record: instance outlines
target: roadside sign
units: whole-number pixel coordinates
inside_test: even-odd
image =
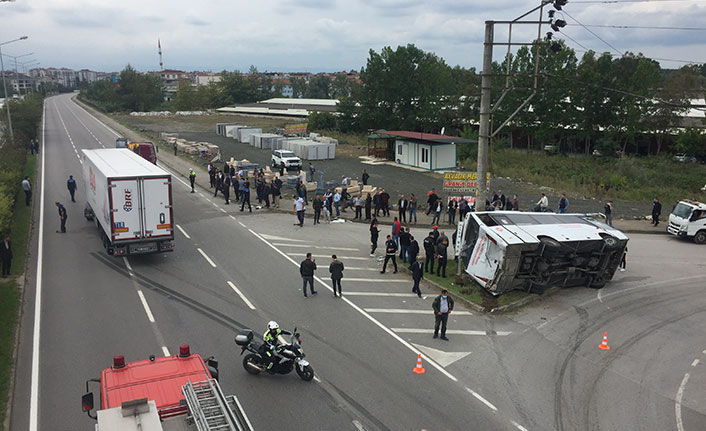
[[[307,129],[307,125],[305,122],[304,124],[300,124],[286,125],[285,128],[285,134],[287,134],[306,133]]]
[[[456,192],[473,194],[473,195],[477,194],[478,182],[477,173],[473,172],[468,173],[448,172],[444,174],[443,185],[443,192]],[[490,187],[490,173],[487,173],[486,182],[486,187]]]

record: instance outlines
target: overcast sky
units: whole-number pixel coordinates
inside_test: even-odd
[[[480,68],[485,20],[511,20],[538,5],[540,1],[514,0],[284,0],[120,0],[17,0],[13,2],[0,2],[0,43],[25,35],[30,39],[3,46],[3,53],[12,55],[35,54],[18,60],[37,59],[42,67],[86,68],[99,71],[120,71],[128,62],[140,71],[159,70],[157,39],[161,39],[164,67],[185,70],[247,70],[252,63],[261,71],[325,71],[358,70],[365,65],[369,50],[412,43],[424,50],[434,52],[451,65]],[[567,44],[578,51],[588,48],[599,52],[615,50],[575,23],[587,24],[692,27],[706,27],[706,0],[664,1],[613,3],[578,1],[565,5],[562,18],[570,24],[562,31],[577,42],[565,38]],[[706,62],[706,31],[594,28],[590,29],[620,52],[642,52],[648,57]],[[513,28],[513,41],[530,41],[538,28],[527,25]],[[507,37],[506,27],[497,26],[496,41]],[[663,67],[676,68],[684,63],[660,61]],[[495,59],[502,58],[503,48],[496,46]],[[5,66],[14,67],[14,59],[5,57]],[[537,20],[537,13],[526,18]],[[551,30],[544,25],[541,33]]]

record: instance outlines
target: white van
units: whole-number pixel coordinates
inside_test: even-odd
[[[494,296],[517,289],[528,291],[541,290],[553,286],[581,286],[601,288],[612,278],[620,263],[629,238],[620,231],[603,223],[591,215],[579,214],[560,214],[510,211],[470,212],[463,221],[460,254],[466,273]]]
[[[700,202],[689,200],[681,200],[674,208],[669,216],[669,224],[666,230],[672,234],[681,237],[693,238],[694,242],[698,244],[702,244],[706,243],[706,204]]]

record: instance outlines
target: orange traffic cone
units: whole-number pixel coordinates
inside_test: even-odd
[[[418,354],[418,358],[416,366],[413,370],[414,373],[419,374],[424,374],[425,372],[425,368],[423,368],[422,363],[422,359],[421,354]]]
[[[607,343],[607,331],[605,331],[604,334],[602,342],[599,346],[598,344],[598,348],[604,350],[610,350],[610,348],[608,344]]]

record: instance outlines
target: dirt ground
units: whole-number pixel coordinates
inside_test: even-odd
[[[220,146],[223,158],[247,159],[263,166],[270,163],[270,151],[255,148],[215,134],[215,124],[230,122],[261,127],[266,133],[298,121],[275,118],[231,115],[217,115],[186,117],[133,117],[125,115],[114,116],[119,121],[141,132],[148,133],[155,140],[159,132],[179,133],[179,136],[189,140],[210,142]],[[427,193],[432,187],[436,188],[440,196],[445,197],[449,195],[441,193],[443,181],[441,173],[413,171],[399,166],[365,164],[358,156],[366,153],[366,148],[359,145],[338,145],[336,160],[322,160],[313,162],[317,172],[324,172],[324,181],[340,181],[342,176],[360,179],[363,169],[367,169],[370,176],[369,184],[386,189],[395,203],[401,194],[408,196],[413,192],[419,199],[421,204],[425,206]],[[494,178],[491,182],[491,190],[501,190],[509,199],[514,194],[518,194],[521,210],[530,210],[540,198],[540,193],[544,192],[548,196],[551,208],[556,209],[561,192],[537,185],[524,182],[520,179]],[[614,218],[642,219],[651,213],[651,202],[614,202],[613,207]],[[569,212],[603,212],[604,202],[588,198],[569,195]],[[671,203],[663,202],[663,219],[667,216],[671,209]],[[309,162],[304,161],[305,171]]]

